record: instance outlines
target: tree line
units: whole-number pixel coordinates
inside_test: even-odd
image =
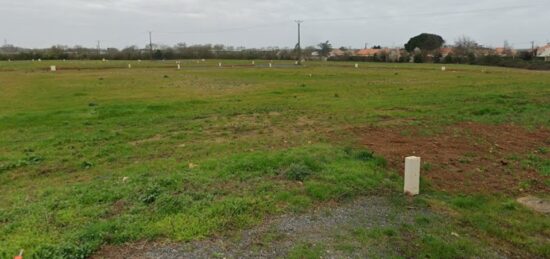
[[[335,50],[330,42],[326,41],[314,46],[307,47],[303,49],[295,48],[279,48],[275,47],[256,49],[208,44],[190,45],[180,43],[173,46],[159,45],[140,47],[132,46],[121,49],[113,48],[102,49],[77,46],[73,47],[58,45],[44,49],[26,49],[8,45],[0,47],[0,60],[29,60],[33,59],[54,60],[70,59],[75,60],[99,60],[103,59],[118,60],[145,60],[149,59],[158,60],[183,59],[249,59],[281,60],[312,59],[343,61],[398,62],[433,63],[490,65],[536,69],[550,69],[550,64],[536,58],[536,53],[530,50],[516,51],[506,43],[499,53],[495,49],[484,47],[468,37],[462,37],[458,39],[451,45],[446,46],[443,37],[435,34],[423,33],[412,38],[401,48],[393,49],[383,48],[379,45],[371,48],[377,50],[376,54],[367,56],[357,55],[354,50],[343,47]]]
[[[40,59],[45,60],[61,60],[65,59],[78,60],[99,60],[103,59],[116,60],[145,60],[149,59],[158,60],[183,59],[269,59],[292,60],[298,58],[298,50],[287,48],[270,48],[252,49],[248,48],[209,44],[197,45],[189,45],[181,43],[174,46],[157,45],[142,47],[132,46],[121,49],[113,48],[100,49],[96,48],[88,48],[79,46],[71,47],[58,45],[43,49],[26,49],[8,45],[0,47],[0,60],[36,60]],[[312,46],[302,50],[303,55],[307,58],[309,53],[316,50]]]

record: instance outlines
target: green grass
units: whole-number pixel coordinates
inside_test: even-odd
[[[217,69],[217,60],[198,64],[193,61],[183,61],[183,69],[178,71],[173,61],[132,63],[133,69],[127,69],[128,61],[86,61],[0,62],[0,252],[11,256],[21,249],[38,257],[68,257],[87,256],[104,244],[116,244],[145,239],[194,240],[258,224],[267,215],[302,211],[324,201],[348,199],[361,195],[382,195],[399,192],[400,178],[385,168],[385,160],[367,151],[347,146],[357,146],[357,140],[345,128],[393,120],[402,124],[429,124],[434,132],[439,126],[464,121],[498,124],[513,123],[529,128],[548,127],[550,110],[550,73],[470,66],[449,66],[445,74],[434,64],[365,64],[354,70],[351,63],[309,63],[304,67],[277,67],[273,68],[231,67],[250,63],[246,61],[223,61],[226,67]],[[480,227],[483,233],[527,249],[534,255],[549,255],[540,241],[523,236],[509,240],[486,222],[465,222],[470,227]],[[454,200],[447,205],[463,215],[474,213],[479,218],[493,211],[471,207],[480,201]],[[420,237],[425,245],[418,248],[425,254],[446,256],[445,251],[433,250],[444,242],[427,234]],[[547,175],[548,161],[528,157],[524,166],[538,168]],[[523,210],[512,210],[513,217],[527,217],[530,213]],[[315,255],[316,251],[296,251],[297,257]],[[547,220],[537,219],[534,230],[548,225]],[[50,64],[57,64],[59,71],[55,73],[46,71]],[[337,141],[331,138],[330,132],[337,132],[343,138]],[[531,232],[515,229],[524,235]]]

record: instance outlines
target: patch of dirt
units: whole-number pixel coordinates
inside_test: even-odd
[[[538,129],[530,131],[514,125],[487,125],[476,123],[463,123],[443,128],[434,132],[418,126],[392,127],[376,127],[354,128],[350,129],[354,134],[360,136],[362,145],[388,160],[388,166],[402,174],[405,156],[420,156],[422,160],[422,177],[429,180],[432,186],[439,190],[454,193],[503,193],[517,194],[522,192],[547,193],[550,189],[545,183],[550,177],[546,177],[537,172],[535,168],[522,165],[521,160],[525,159],[528,154],[536,153],[536,155],[548,159],[550,154],[543,154],[537,151],[540,147],[550,147],[550,131],[546,129]]]
[[[180,244],[161,243],[144,241],[122,246],[106,246],[91,258],[134,258],[138,259],[151,258],[285,258],[296,245],[307,244],[322,246],[324,250],[324,258],[363,258],[368,254],[373,254],[373,250],[356,243],[352,252],[343,252],[332,246],[342,243],[342,238],[350,235],[352,231],[363,228],[368,229],[400,226],[405,223],[411,224],[417,216],[431,217],[432,213],[419,209],[398,209],[389,202],[388,198],[378,197],[365,197],[341,206],[331,206],[322,208],[303,214],[297,214],[279,216],[269,220],[260,226],[228,236]],[[388,247],[386,252],[382,247],[379,252],[393,253],[394,248]]]
[[[528,208],[538,212],[546,214],[550,214],[550,201],[548,200],[541,199],[533,196],[529,196],[517,199],[518,203],[522,204]]]
[[[127,209],[127,202],[124,200],[117,200],[112,206],[107,214],[106,218],[111,218],[115,216],[119,215]]]
[[[135,141],[129,142],[130,145],[135,146],[147,143],[161,141],[163,138],[163,136],[158,134],[154,136],[149,138]]]

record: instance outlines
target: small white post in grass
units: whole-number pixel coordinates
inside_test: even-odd
[[[201,59],[202,63],[203,62],[207,61],[205,59]]]
[[[103,57],[102,62],[106,62],[106,59],[104,58]]]
[[[35,62],[35,59],[32,59],[32,62]]]
[[[141,61],[142,60],[138,59],[138,63],[141,63]]]
[[[130,64],[128,64],[128,68],[131,69],[132,67],[132,65]]]
[[[299,62],[297,61],[295,61],[295,65],[299,65]]]
[[[40,59],[38,59],[38,62],[42,62],[42,60]]]
[[[52,72],[56,72],[56,67],[57,66],[53,65],[51,66],[50,67],[50,71]]]
[[[253,65],[255,65],[255,61],[253,59],[252,64]]]
[[[441,71],[446,71],[446,67],[444,65],[441,69]]]
[[[177,69],[180,70],[181,68],[181,64],[177,64]]]
[[[357,62],[355,65],[355,68],[359,68],[359,64]]]
[[[221,66],[222,68],[222,63],[221,62],[218,64],[220,68]]]
[[[420,176],[421,158],[416,156],[406,157],[405,162],[404,187],[404,193],[408,195],[414,196],[420,193],[419,187],[420,181]]]
[[[272,63],[269,63],[269,68],[272,68]]]

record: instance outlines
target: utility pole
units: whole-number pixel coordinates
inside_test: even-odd
[[[302,60],[301,40],[301,24],[305,21],[301,20],[295,20],[298,26],[298,46],[297,44],[298,52],[298,64],[301,64]]]
[[[153,50],[152,35],[152,31],[149,31],[149,41],[150,55],[150,59],[153,60]]]
[[[98,59],[101,55],[101,53],[100,42],[98,39],[97,44],[97,53]]]

